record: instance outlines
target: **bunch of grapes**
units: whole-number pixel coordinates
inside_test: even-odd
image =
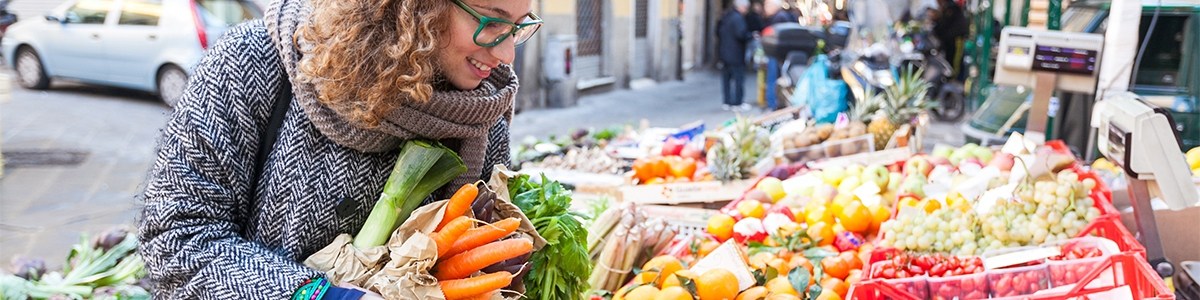
[[[980,222],[982,233],[978,245],[985,250],[994,250],[1003,248],[1038,244],[1067,239],[1075,236],[1091,222],[1100,216],[1100,211],[1095,207],[1092,199],[1088,197],[1088,192],[1097,184],[1091,177],[1080,181],[1077,173],[1069,169],[1058,173],[1054,181],[1039,181],[1019,189],[1014,199],[1000,201]]]
[[[953,207],[945,207],[933,211],[928,215],[903,215],[893,220],[889,220],[881,225],[881,230],[890,234],[885,234],[882,241],[883,245],[894,247],[903,251],[932,252],[953,253],[959,255],[975,255],[978,250],[976,229],[978,226],[975,215],[972,210]]]

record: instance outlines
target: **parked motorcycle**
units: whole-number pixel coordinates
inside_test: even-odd
[[[937,40],[927,32],[918,32],[907,35],[905,43],[901,45],[901,66],[906,66],[924,70],[924,79],[932,85],[930,92],[932,100],[939,104],[930,111],[938,120],[951,122],[960,120],[965,114],[966,107],[965,92],[962,83],[953,78],[953,67],[938,50]]]

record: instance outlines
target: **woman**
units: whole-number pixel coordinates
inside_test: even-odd
[[[299,295],[306,299],[356,299],[363,293],[332,286],[318,273],[300,262],[342,233],[357,233],[377,198],[405,139],[438,139],[457,151],[469,169],[450,186],[478,180],[490,174],[490,165],[508,162],[508,127],[518,82],[511,68],[515,47],[536,32],[541,23],[531,11],[531,0],[274,0],[263,20],[248,22],[227,32],[210,50],[197,69],[160,142],[159,157],[149,177],[141,223],[141,247],[157,298],[283,299]],[[267,129],[276,103],[280,103],[278,133]],[[262,149],[265,154],[259,168],[255,157]]]

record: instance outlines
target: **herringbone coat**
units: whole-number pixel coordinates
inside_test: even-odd
[[[338,233],[357,233],[379,195],[399,150],[369,154],[335,144],[314,127],[301,107],[292,101],[255,191],[251,191],[250,176],[260,137],[264,134],[273,102],[281,92],[282,80],[289,80],[281,59],[262,21],[252,21],[229,30],[209,51],[194,72],[185,94],[163,132],[156,162],[150,174],[144,197],[145,205],[140,222],[140,252],[144,257],[156,298],[251,299],[282,299],[290,297],[304,280],[324,275],[299,263],[309,255],[331,242]],[[508,126],[500,119],[491,131],[485,166],[508,162]],[[486,166],[480,176],[492,172]]]

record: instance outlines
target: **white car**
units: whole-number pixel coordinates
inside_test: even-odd
[[[42,18],[28,18],[11,26],[4,37],[0,50],[7,63],[15,68],[20,86],[31,89],[49,89],[51,78],[61,78],[93,84],[121,87],[155,93],[167,104],[173,106],[184,91],[189,75],[204,53],[230,27],[247,20],[261,17],[262,11],[254,2],[237,0],[70,0]]]

